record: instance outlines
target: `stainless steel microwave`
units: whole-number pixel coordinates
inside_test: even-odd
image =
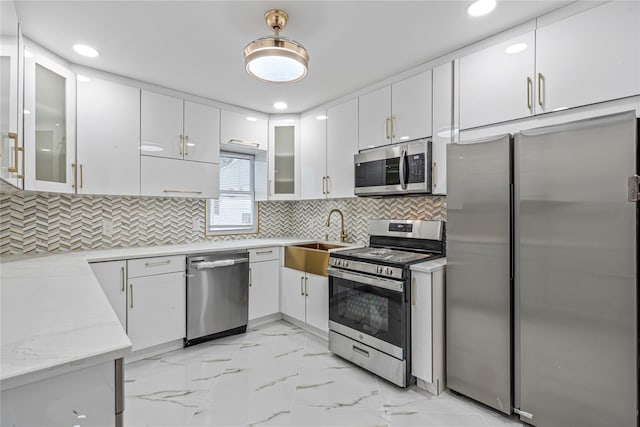
[[[355,195],[362,196],[397,195],[404,194],[430,194],[432,190],[432,152],[431,139],[419,139],[417,140],[389,145],[361,151],[354,156],[355,164]]]

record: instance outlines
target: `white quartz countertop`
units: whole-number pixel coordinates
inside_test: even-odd
[[[101,250],[72,253],[30,256],[3,256],[0,265],[0,316],[1,324],[0,347],[0,387],[5,390],[75,370],[126,356],[131,350],[131,343],[93,273],[89,262],[106,261],[181,254],[192,254],[239,249],[246,249],[311,242],[315,239],[252,239],[232,241],[214,241],[189,244]]]
[[[430,273],[441,270],[445,268],[447,263],[447,258],[439,258],[434,260],[416,264],[411,265],[410,269],[413,271],[417,271]]]

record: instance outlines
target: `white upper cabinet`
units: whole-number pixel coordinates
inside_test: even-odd
[[[9,183],[19,188],[23,187],[23,165],[22,160],[24,156],[23,145],[22,125],[23,79],[23,43],[15,8],[13,2],[2,1],[0,5],[0,16],[3,16],[3,26],[0,39],[0,130],[2,141],[0,148],[0,178]]]
[[[432,71],[429,70],[416,75],[396,83],[392,84],[391,125],[391,137],[393,143],[431,136],[432,132]]]
[[[447,144],[452,143],[452,137],[455,132],[452,121],[453,105],[452,106],[453,70],[452,63],[446,63],[433,69],[433,110],[432,114],[433,120],[432,154],[432,194],[446,194],[446,152]]]
[[[390,112],[391,104],[391,86],[387,86],[359,97],[359,118],[358,122],[359,128],[359,150],[380,146],[391,143],[391,116]]]
[[[379,89],[359,97],[359,142],[358,146],[360,150],[397,142],[431,136],[431,71],[429,70],[388,86]]]
[[[632,1],[614,1],[588,10],[581,13],[537,29],[536,34],[536,78],[540,92],[536,92],[536,112],[551,112],[555,110],[595,103],[640,94],[640,3]]]
[[[185,160],[201,161],[212,163],[219,163],[219,156],[220,110],[217,108],[184,100],[184,141],[183,152]]]
[[[327,178],[326,169],[328,160],[326,151],[327,143],[327,121],[326,110],[316,110],[301,117],[300,124],[301,128],[300,159],[300,167],[301,199],[318,199],[325,198],[327,193]]]
[[[141,196],[148,196],[198,198],[219,198],[219,164],[189,161],[148,156],[141,156]]]
[[[268,188],[268,198],[271,200],[295,200],[300,198],[300,174],[299,163],[300,147],[300,124],[299,120],[293,119],[276,119],[269,121],[269,158],[268,171],[269,175]]]
[[[354,156],[358,151],[358,99],[354,99],[328,109],[326,150],[327,162],[327,172],[326,189],[328,198],[347,198],[354,197]]]
[[[126,195],[140,195],[140,89],[95,78],[91,76],[89,81],[77,81],[77,147],[78,181],[77,192],[83,194]]]
[[[460,129],[466,129],[488,124],[512,120],[532,115],[534,110],[535,83],[534,79],[535,59],[535,33],[531,31],[498,44],[460,58],[460,100]]]
[[[142,90],[141,101],[141,143],[140,150],[143,155],[215,163],[219,162],[219,131],[220,109],[213,107],[194,103],[162,94]]]
[[[62,193],[74,193],[77,181],[77,171],[75,161],[76,135],[76,78],[74,73],[62,62],[27,46],[33,55],[25,59],[24,113],[25,165],[24,169],[26,190],[44,191]]]
[[[220,139],[220,143],[232,147],[250,148],[260,150],[268,150],[268,119],[258,114],[248,114],[225,110],[221,110]]]

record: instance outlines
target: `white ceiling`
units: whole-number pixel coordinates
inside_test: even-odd
[[[464,12],[471,1],[182,1],[39,1],[17,0],[16,7],[24,35],[72,62],[227,103],[274,114],[273,102],[281,100],[289,104],[288,112],[300,112],[354,91],[562,6],[570,1],[500,1],[492,14],[474,19]],[[301,42],[310,53],[309,74],[305,80],[291,84],[270,84],[254,80],[244,72],[243,49],[252,40],[270,33],[262,15],[270,8],[281,8],[289,14],[289,24],[282,34]],[[101,54],[98,58],[88,59],[76,54],[71,47],[74,43],[84,43],[97,48]]]

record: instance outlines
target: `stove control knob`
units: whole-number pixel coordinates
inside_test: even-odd
[[[380,266],[376,266],[376,273],[381,274],[382,274],[383,268]]]
[[[349,264],[346,260],[343,265],[344,267],[348,267],[349,265]]]
[[[336,264],[337,266],[341,266],[342,265],[342,261],[340,260],[336,260]]]
[[[388,275],[392,275],[392,271],[388,266],[386,269],[386,274]]]

